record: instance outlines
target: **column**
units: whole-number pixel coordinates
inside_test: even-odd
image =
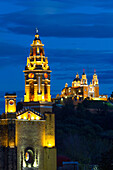
[[[39,74],[38,79],[38,94],[42,93],[41,92],[41,80],[39,79],[41,79]]]
[[[45,96],[44,89],[44,84],[42,84],[42,101],[45,101],[45,97],[44,94]]]
[[[38,101],[41,101],[42,100],[41,93],[41,77],[42,76],[38,75]]]
[[[51,102],[51,98],[50,91],[50,84],[48,84],[47,87],[47,96],[48,102]]]
[[[38,84],[34,84],[34,101],[38,101],[38,94],[37,96],[38,88]]]
[[[25,88],[25,92],[26,94],[24,96],[24,102],[29,102],[30,100],[30,85],[28,84],[29,85],[26,84]]]

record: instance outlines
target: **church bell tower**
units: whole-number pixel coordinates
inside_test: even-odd
[[[81,81],[81,85],[83,88],[83,98],[89,97],[88,96],[88,89],[87,78],[85,73],[85,69],[83,69],[83,72]]]
[[[27,60],[27,64],[24,71],[23,71],[25,75],[25,89],[24,102],[28,102],[35,101],[35,102],[40,101],[44,101],[51,102],[50,87],[50,75],[51,71],[48,65],[48,59],[49,58],[45,57],[44,46],[41,41],[38,34],[38,30],[36,29],[35,39],[34,39],[32,44],[31,45],[29,58],[28,56]]]
[[[94,70],[94,76],[93,74],[92,84],[94,88],[94,95],[95,97],[99,97],[99,82],[97,77],[96,70]]]

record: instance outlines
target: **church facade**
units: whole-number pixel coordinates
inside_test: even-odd
[[[27,59],[27,63],[25,67],[24,73],[25,77],[25,90],[24,101],[20,103],[22,108],[17,112],[16,107],[16,94],[10,94],[6,93],[5,98],[5,113],[2,114],[0,120],[0,170],[56,170],[57,168],[56,158],[57,152],[56,154],[55,139],[55,116],[52,110],[53,103],[51,102],[50,85],[50,77],[51,71],[48,64],[48,59],[49,58],[45,57],[44,46],[39,38],[38,31],[36,31],[35,39],[34,39],[30,49],[30,54]]]
[[[96,70],[95,70],[93,75],[92,82],[91,81],[89,85],[88,82],[87,77],[84,69],[83,71],[82,77],[81,80],[78,73],[77,73],[75,78],[72,82],[72,86],[69,86],[69,88],[67,83],[66,83],[64,88],[62,89],[60,97],[63,98],[71,97],[76,99],[77,100],[85,100],[83,99],[88,98],[92,100],[102,100],[107,101],[107,95],[100,95],[99,92],[99,82],[96,72]],[[59,96],[58,94],[56,98],[59,98]]]

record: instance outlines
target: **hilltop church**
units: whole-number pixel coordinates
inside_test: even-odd
[[[107,101],[108,96],[106,95],[100,95],[99,92],[99,82],[96,72],[96,70],[94,70],[93,78],[92,79],[92,83],[88,84],[87,76],[86,75],[85,70],[83,70],[82,78],[80,78],[78,73],[77,72],[76,76],[72,82],[72,86],[69,86],[69,88],[67,83],[66,83],[64,88],[62,89],[60,97],[58,94],[56,97],[57,99],[71,97],[76,99],[77,100],[85,100],[83,99],[88,98],[90,100],[98,100]]]
[[[38,30],[36,30],[36,34],[30,49],[30,54],[27,59],[27,63],[25,67],[24,73],[25,79],[25,89],[24,102],[21,102],[22,109],[17,112],[16,109],[16,94],[10,94],[6,93],[5,98],[5,113],[2,114],[0,120],[0,170],[57,170],[56,159],[55,134],[55,116],[52,110],[53,103],[51,102],[50,85],[50,76],[51,72],[50,68],[48,64],[48,59],[49,58],[45,57],[44,46],[41,41],[38,34]]]

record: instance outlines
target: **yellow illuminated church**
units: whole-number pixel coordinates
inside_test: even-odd
[[[50,68],[48,64],[48,59],[49,58],[45,57],[44,46],[42,43],[38,34],[38,30],[36,30],[36,34],[32,44],[31,45],[29,57],[27,59],[27,63],[25,67],[24,73],[25,77],[25,89],[24,102],[21,102],[21,108],[17,113],[16,108],[16,94],[10,94],[6,93],[5,98],[5,113],[1,114],[0,125],[0,170],[6,170],[4,169],[11,170],[57,170],[56,159],[55,134],[55,116],[52,111],[52,107],[53,103],[51,102],[50,87],[50,76],[51,72]]]
[[[66,83],[64,88],[62,89],[60,97],[58,94],[56,97],[57,98],[64,98],[71,97],[76,99],[77,100],[82,100],[86,98],[90,99],[91,100],[102,100],[107,101],[107,95],[100,95],[99,92],[99,82],[96,72],[96,70],[94,70],[94,73],[92,79],[92,83],[91,81],[89,85],[88,82],[87,77],[84,69],[83,72],[83,73],[81,78],[80,78],[78,73],[77,73],[75,78],[72,82],[72,86],[69,86],[69,88],[67,83]]]

